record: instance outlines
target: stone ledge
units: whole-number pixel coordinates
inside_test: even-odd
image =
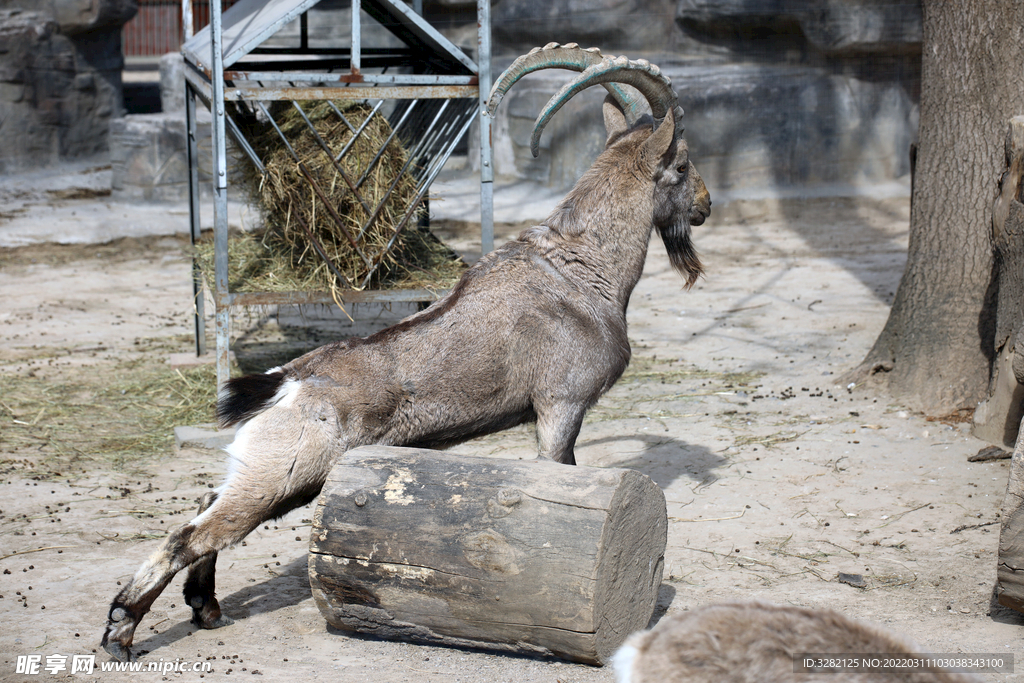
[[[192,426],[179,426],[174,428],[175,444],[178,449],[195,449],[214,450],[223,449],[234,440],[236,429],[232,428],[224,430],[218,430],[214,424],[205,424]]]

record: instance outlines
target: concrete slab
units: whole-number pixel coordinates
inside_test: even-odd
[[[94,161],[90,163],[68,163],[61,168],[27,174],[0,176],[0,249],[44,243],[73,244],[101,244],[125,237],[182,234],[189,233],[189,215],[187,202],[141,203],[114,200],[111,196],[111,166]],[[229,228],[250,229],[258,223],[258,213],[247,204],[229,201]],[[202,229],[213,229],[212,207],[206,207],[201,216]]]
[[[192,426],[179,426],[174,428],[175,442],[178,449],[196,449],[215,450],[224,448],[234,440],[236,429],[218,430],[214,424],[205,424]]]

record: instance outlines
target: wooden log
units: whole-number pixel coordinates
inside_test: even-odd
[[[458,646],[488,646],[527,654],[551,654],[589,664],[604,664],[630,633],[649,625],[662,578],[667,529],[664,493],[647,476],[632,470],[573,467],[547,461],[521,461],[463,456],[422,449],[370,446],[349,451],[331,471],[316,507],[310,541],[309,572],[312,592],[319,609],[333,627],[382,637]]]

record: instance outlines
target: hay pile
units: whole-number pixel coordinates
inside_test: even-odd
[[[416,194],[415,179],[408,173],[398,176],[409,156],[396,135],[388,144],[359,189],[363,202],[359,201],[332,160],[348,145],[354,135],[326,101],[298,103],[331,153],[330,157],[291,103],[282,103],[270,112],[302,164],[298,164],[270,122],[239,109],[233,114],[265,164],[265,175],[253,167],[244,175],[247,193],[262,212],[264,227],[261,231],[233,236],[229,241],[229,286],[232,291],[304,291],[372,287],[403,288],[446,288],[452,286],[466,267],[457,256],[427,230],[418,227],[419,212],[411,216],[389,250],[387,246]],[[358,183],[393,130],[378,111],[338,164],[352,183]],[[337,106],[357,131],[372,111],[368,105],[336,102]],[[213,243],[202,243],[196,247],[203,272],[213,279]],[[312,232],[335,268],[345,278],[341,280],[317,252],[308,237],[307,229]],[[389,188],[391,192],[373,223],[363,229]],[[320,189],[319,193],[308,181],[307,173]],[[363,256],[351,245],[354,239]]]

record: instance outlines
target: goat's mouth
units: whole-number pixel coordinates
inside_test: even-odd
[[[711,211],[709,206],[707,207],[694,207],[691,211],[689,217],[689,222],[691,226],[698,226],[702,225],[710,214]]]

